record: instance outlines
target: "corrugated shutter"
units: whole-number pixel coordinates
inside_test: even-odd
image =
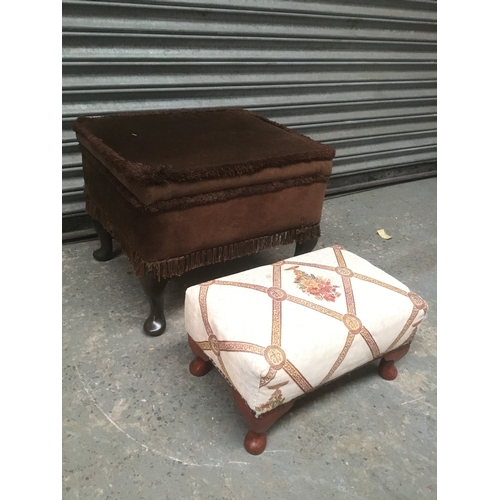
[[[80,155],[71,126],[78,114],[99,115],[122,111],[236,106],[253,110],[337,149],[334,172],[327,192],[334,193],[385,182],[389,179],[414,178],[436,174],[436,1],[380,0],[315,1],[271,0],[121,1],[73,1],[62,2],[63,36],[63,131],[63,231],[79,230],[84,212],[83,181]]]

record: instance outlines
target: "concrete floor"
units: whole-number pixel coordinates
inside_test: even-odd
[[[242,446],[247,427],[232,398],[227,384],[215,369],[201,379],[190,375],[187,368],[192,358],[184,330],[183,307],[185,289],[193,284],[292,256],[292,245],[188,273],[169,282],[166,293],[167,331],[161,338],[147,338],[142,332],[142,324],[148,312],[148,304],[124,254],[104,264],[92,259],[97,240],[63,245],[63,464],[62,499],[183,499],[384,499],[436,499],[436,323],[437,319],[436,288],[436,178],[432,178],[330,199],[324,202],[321,238],[317,248],[338,243],[379,266],[420,294],[429,303],[429,314],[406,357],[398,362],[399,377],[390,383],[377,376],[376,361],[302,399],[269,431],[267,450],[260,456],[249,455]],[[375,232],[382,227],[393,238],[385,241]]]

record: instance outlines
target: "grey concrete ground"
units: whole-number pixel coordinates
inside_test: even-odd
[[[137,279],[132,274],[127,260],[123,254],[104,264],[91,259],[97,240],[63,245],[63,499],[256,499],[404,499],[415,500],[436,498],[436,196],[436,179],[432,178],[325,200],[320,241],[317,248],[339,243],[400,279],[429,302],[429,315],[407,356],[398,363],[399,377],[390,383],[377,376],[376,361],[304,398],[269,431],[267,450],[260,456],[249,455],[242,446],[247,427],[230,395],[230,388],[215,369],[201,379],[190,375],[187,368],[192,358],[184,330],[183,307],[185,289],[192,284],[292,256],[293,245],[267,251],[237,261],[196,270],[169,282],[166,294],[167,332],[159,338],[148,338],[140,331],[149,308]],[[392,237],[385,241],[375,232],[382,227]]]

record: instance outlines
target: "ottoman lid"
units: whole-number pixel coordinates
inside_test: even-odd
[[[73,126],[80,142],[91,151],[95,151],[121,175],[144,186],[158,185],[167,182],[193,182],[202,180],[226,178],[255,173],[267,168],[281,167],[300,162],[333,160],[336,152],[332,147],[322,144],[247,110],[227,108],[223,109],[161,111],[116,114],[100,117],[78,117]]]

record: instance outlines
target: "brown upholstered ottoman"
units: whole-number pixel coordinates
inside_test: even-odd
[[[144,325],[145,333],[159,336],[165,329],[163,294],[168,279],[200,266],[229,260],[276,246],[296,242],[296,254],[313,250],[320,233],[319,226],[327,180],[330,176],[335,150],[249,111],[238,109],[154,111],[95,117],[79,117],[73,126],[82,151],[87,211],[92,218],[102,246],[93,253],[97,260],[108,260],[113,256],[112,237],[116,240],[130,261],[134,272],[140,279],[151,306],[151,312]]]

